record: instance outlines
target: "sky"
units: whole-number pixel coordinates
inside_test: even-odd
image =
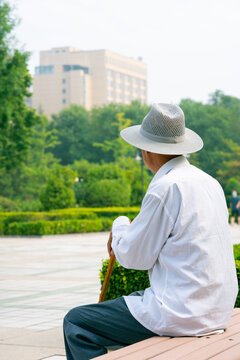
[[[71,46],[80,50],[107,49],[134,58],[141,56],[148,67],[148,103],[160,102],[179,103],[182,98],[190,98],[197,101],[207,102],[210,93],[218,89],[229,95],[240,97],[240,0],[235,0],[9,0],[10,4],[14,6],[14,13],[21,21],[14,31],[18,41],[18,46],[30,52],[29,69],[33,75],[35,66],[39,66],[39,51],[61,46]]]

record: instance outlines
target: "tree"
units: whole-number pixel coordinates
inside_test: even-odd
[[[72,164],[76,160],[80,160],[83,158],[89,159],[91,157],[92,147],[89,140],[90,132],[88,117],[89,115],[87,110],[80,106],[76,105],[71,105],[70,108],[64,109],[57,115],[52,116],[53,120],[48,128],[52,129],[56,129],[57,143],[51,150],[55,157],[59,159],[62,165]]]
[[[27,65],[28,53],[13,49],[10,35],[15,25],[14,21],[11,17],[11,9],[7,2],[3,1],[0,5],[0,131],[0,168],[11,169],[23,161],[30,146],[31,129],[38,119],[33,110],[28,109],[25,103],[25,98],[30,96],[28,89],[31,84],[31,78],[28,72]]]
[[[223,152],[220,153],[221,159],[221,167],[218,171],[218,180],[224,185],[226,185],[231,178],[235,178],[238,181],[240,181],[240,146],[232,141],[233,140],[225,140],[225,144],[227,145],[227,151]]]
[[[184,110],[186,121],[186,126],[195,131],[201,136],[204,142],[204,148],[196,154],[190,156],[190,162],[192,158],[204,171],[216,178],[218,170],[221,166],[221,151],[228,150],[224,139],[233,137],[231,130],[232,115],[231,110],[225,107],[208,104],[207,105],[188,99],[181,100],[180,107]]]
[[[58,162],[51,153],[46,151],[56,143],[55,131],[46,130],[50,121],[44,116],[42,115],[38,117],[38,123],[32,127],[32,135],[29,140],[30,144],[30,148],[25,158],[25,161],[8,170],[4,168],[0,169],[0,182],[1,194],[6,197],[9,197],[18,202],[21,207],[26,210],[39,210],[40,205],[38,201],[40,193],[47,180],[49,171],[55,167]]]
[[[125,159],[127,155],[132,154],[135,152],[134,147],[131,146],[122,139],[119,135],[121,130],[125,128],[130,126],[131,122],[130,118],[129,120],[124,118],[124,113],[117,113],[116,116],[116,121],[111,123],[111,126],[117,128],[117,134],[118,134],[117,138],[112,139],[110,140],[106,140],[102,143],[94,143],[94,146],[101,148],[104,152],[111,152],[113,157],[114,161],[118,161],[123,160]]]
[[[120,104],[120,112],[123,112],[125,115],[125,117],[131,119],[131,124],[134,125],[139,125],[143,122],[142,121],[146,115],[149,111],[150,110],[150,106],[145,104],[141,104],[139,100],[135,100],[131,102],[132,103],[127,105],[125,104]]]
[[[42,204],[44,210],[57,209],[62,209],[72,207],[75,205],[76,201],[74,192],[73,187],[74,189],[74,184],[77,174],[69,168],[58,165],[55,169],[51,171],[45,188],[42,192],[40,196],[40,200]]]

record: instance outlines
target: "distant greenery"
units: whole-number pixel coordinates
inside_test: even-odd
[[[119,135],[120,130],[130,125],[140,124],[151,107],[134,100],[130,105],[112,104],[87,110],[74,104],[48,119],[43,115],[37,115],[25,106],[25,98],[30,95],[28,90],[31,83],[31,79],[27,69],[28,53],[15,49],[12,34],[15,25],[8,2],[4,1],[0,4],[0,196],[0,210],[41,211],[52,209],[87,206],[113,206],[140,205],[142,200],[141,167],[139,162],[135,161],[138,150],[124,142]],[[228,203],[233,187],[240,192],[240,146],[239,142],[240,126],[240,99],[227,95],[218,90],[210,95],[207,105],[187,98],[179,102],[185,114],[186,126],[197,132],[204,140],[204,149],[190,156],[190,162],[219,180],[224,189]],[[144,167],[144,192],[152,178],[151,172]]]
[[[24,159],[12,168],[0,167],[0,180],[1,196],[15,202],[18,208],[24,210],[44,210],[77,206],[107,206],[140,205],[142,200],[141,189],[141,170],[140,163],[135,160],[138,150],[124,142],[119,135],[120,128],[139,121],[137,108],[142,117],[149,109],[135,102],[131,105],[111,105],[87,111],[77,105],[73,105],[59,114],[62,124],[66,114],[66,120],[71,119],[71,124],[61,127],[60,123],[56,123],[57,114],[52,122],[42,115],[37,124],[33,126],[31,136],[29,140],[30,148]],[[240,131],[240,100],[223,94],[217,91],[206,105],[188,99],[182,100],[180,106],[184,109],[186,120],[186,125],[200,134],[204,140],[205,146],[201,151],[190,156],[190,162],[207,172],[219,180],[225,191],[228,202],[233,188],[240,191],[240,146],[237,142],[237,131]],[[151,172],[144,168],[144,188],[145,192],[152,176]],[[69,172],[71,186],[65,184],[64,177],[59,174]],[[82,115],[84,130],[80,131],[82,120]],[[94,130],[92,126],[93,121],[98,131]],[[217,95],[218,102],[212,102]],[[103,114],[107,115],[102,124]],[[130,118],[126,113],[136,117]],[[226,98],[230,101],[225,104]],[[113,112],[115,117],[111,118]],[[84,142],[81,136],[85,137]]]
[[[190,159],[195,164],[208,173],[219,180],[224,187],[230,178],[234,178],[239,181],[240,179],[240,148],[239,144],[240,124],[240,99],[223,94],[220,90],[210,95],[208,104],[204,104],[188,99],[181,100],[180,107],[184,110],[186,121],[186,125],[190,128],[198,133],[204,140],[204,148],[200,151],[192,155]]]

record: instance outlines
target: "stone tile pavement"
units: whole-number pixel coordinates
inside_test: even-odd
[[[76,306],[98,301],[100,285],[99,278],[99,270],[101,266],[101,260],[107,258],[106,244],[108,237],[108,233],[61,235],[38,237],[0,237],[0,360],[33,360],[42,359],[61,360],[65,359],[65,355],[62,333],[62,320],[67,311]]]
[[[37,237],[0,237],[0,360],[7,360],[65,360],[65,355],[62,332],[62,321],[64,316],[71,307],[98,301],[100,285],[99,280],[99,270],[101,266],[101,260],[107,258],[106,244],[108,237],[108,233],[93,233],[89,234],[78,234]],[[235,225],[231,228],[233,243],[240,243],[240,226]]]

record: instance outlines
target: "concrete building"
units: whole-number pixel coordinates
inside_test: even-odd
[[[147,66],[139,58],[138,60],[117,54],[107,50],[103,50],[83,51],[69,47],[62,47],[40,52],[40,66],[35,67],[35,72],[33,84],[33,91],[32,106],[39,111],[43,111],[48,117],[52,114],[60,111],[71,104],[76,104],[81,105],[88,109],[93,107],[111,103],[121,103],[128,104],[133,100],[138,99],[143,103],[147,103]]]

